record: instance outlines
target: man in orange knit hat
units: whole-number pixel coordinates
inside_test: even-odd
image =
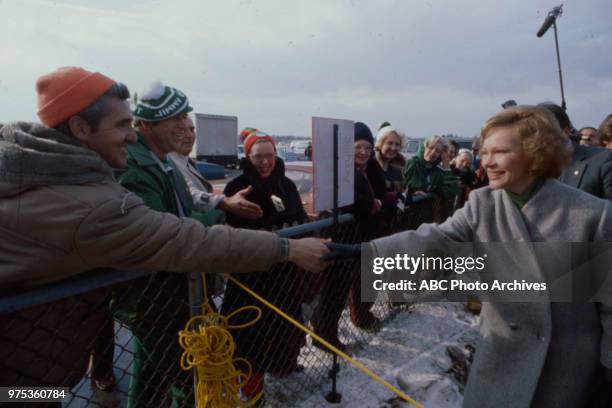
[[[319,239],[286,240],[268,232],[235,229],[221,225],[208,228],[194,220],[152,210],[137,196],[117,184],[111,170],[126,165],[126,146],[136,140],[128,104],[129,92],[125,86],[101,74],[74,67],[65,67],[39,78],[36,85],[40,119],[44,125],[21,122],[0,125],[0,228],[3,238],[0,242],[0,285],[6,291],[14,291],[37,285],[44,285],[98,268],[124,268],[135,267],[176,272],[202,272],[225,273],[265,271],[274,263],[290,261],[304,268],[318,273],[328,265],[319,258],[329,251]],[[9,327],[0,340],[0,385],[41,386],[75,386],[84,374],[90,349],[107,317],[105,310],[108,291],[103,288],[82,295],[0,316],[0,326]]]

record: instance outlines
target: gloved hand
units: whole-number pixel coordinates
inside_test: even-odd
[[[331,252],[323,255],[322,259],[326,261],[331,260],[341,260],[357,258],[361,257],[361,244],[342,244],[330,242],[326,242],[325,244]]]

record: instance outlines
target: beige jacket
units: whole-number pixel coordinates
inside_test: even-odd
[[[60,139],[59,133],[39,126],[22,130],[16,125],[7,125],[2,130],[5,141],[0,141],[0,262],[0,287],[19,287],[37,285],[55,281],[101,267],[125,268],[133,267],[180,272],[193,272],[227,273],[266,270],[273,264],[283,260],[279,239],[274,233],[234,229],[226,226],[205,227],[197,221],[151,210],[134,194],[119,186],[103,168],[105,164],[95,153],[77,146],[62,146],[50,142],[50,138]],[[68,150],[72,156],[79,154],[87,155],[88,161],[66,162],[59,151],[56,158],[44,163],[48,168],[37,168],[37,156],[19,148],[33,138],[38,144],[47,141],[46,149]],[[29,170],[47,172],[47,179],[56,173],[54,166],[67,166],[74,177],[81,175],[94,181],[60,185],[63,174],[58,174],[55,184],[36,179],[36,175],[26,174]],[[99,173],[91,174],[92,159],[98,159]]]
[[[32,188],[10,196],[7,184],[0,184],[0,252],[3,266],[0,270],[0,282],[2,286],[31,286],[55,281],[101,267],[125,268],[133,267],[180,272],[193,272],[227,273],[266,270],[274,263],[282,261],[278,237],[268,232],[241,230],[223,226],[205,227],[197,221],[151,210],[141,199],[112,181],[79,185],[48,186]]]
[[[282,249],[282,241],[274,233],[236,229],[225,226],[205,227],[198,221],[152,210],[138,197],[117,184],[112,177],[111,168],[94,152],[80,146],[72,139],[54,130],[27,123],[13,123],[0,128],[0,293],[9,294],[24,288],[60,280],[102,267],[119,268],[135,267],[178,272],[204,272],[221,273],[265,271],[273,264],[285,260],[287,251]],[[100,289],[91,292],[9,314],[0,313],[0,386],[21,385],[73,386],[83,377],[91,348],[100,328],[109,319],[107,290]]]

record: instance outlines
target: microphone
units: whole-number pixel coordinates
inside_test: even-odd
[[[544,21],[541,27],[537,33],[537,37],[542,37],[546,32],[552,25],[556,18],[555,16],[549,14]]]
[[[542,37],[552,25],[555,21],[557,17],[561,16],[562,12],[562,6],[564,5],[559,5],[561,6],[554,7],[549,13],[537,33],[537,37]]]

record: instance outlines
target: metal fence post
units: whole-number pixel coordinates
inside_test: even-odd
[[[204,300],[203,295],[203,284],[202,280],[203,278],[201,273],[194,272],[190,272],[187,277],[188,281],[188,288],[190,316],[192,317],[201,314],[201,306]],[[197,389],[198,381],[197,370],[194,366],[193,371],[193,382],[194,404],[194,408],[197,407]]]

